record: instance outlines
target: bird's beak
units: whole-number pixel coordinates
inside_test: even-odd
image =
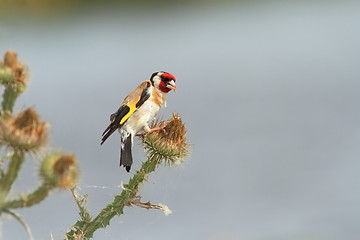
[[[174,80],[172,80],[168,82],[166,86],[168,88],[175,91],[173,92],[176,92],[176,86]]]

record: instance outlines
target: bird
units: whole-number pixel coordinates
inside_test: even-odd
[[[136,134],[142,131],[146,134],[158,130],[164,129],[164,127],[149,128],[149,124],[155,117],[161,108],[166,106],[166,101],[168,93],[172,90],[176,93],[176,79],[174,75],[164,71],[159,71],[152,74],[149,80],[147,80],[138,85],[129,95],[125,97],[117,111],[110,115],[110,123],[102,134],[101,145],[117,130],[119,131],[121,140],[120,159],[120,166],[123,166],[129,173],[133,162],[132,151],[133,139]]]

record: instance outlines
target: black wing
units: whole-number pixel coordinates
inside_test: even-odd
[[[130,101],[125,105],[121,105],[117,111],[115,113],[111,114],[110,119],[111,123],[109,125],[105,130],[102,135],[101,146],[111,134],[119,128],[121,128],[132,114],[139,108],[140,108],[143,104],[150,96],[150,92],[146,90],[150,87],[150,82],[145,89],[142,92],[140,97],[134,101]]]

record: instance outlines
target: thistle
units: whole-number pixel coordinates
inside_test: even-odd
[[[10,68],[13,72],[14,79],[13,84],[15,85],[19,85],[26,86],[27,82],[27,73],[26,69],[24,65],[18,62],[17,55],[15,52],[11,51],[7,51],[4,56],[4,61],[3,65],[8,68]]]
[[[47,197],[52,189],[56,187],[61,188],[70,188],[74,186],[77,182],[78,178],[78,173],[77,162],[74,155],[56,152],[47,154],[40,165],[39,174],[42,179],[42,183],[33,191],[27,194],[23,194],[18,198],[8,200],[0,204],[0,212],[5,210],[28,207],[39,203]]]
[[[44,159],[40,167],[40,175],[43,180],[51,186],[64,188],[73,187],[77,182],[79,173],[77,167],[77,162],[74,155],[68,154],[63,154],[58,152],[56,153],[52,153],[47,155]]]
[[[148,202],[141,202],[140,189],[149,176],[161,163],[169,166],[181,164],[189,153],[188,149],[190,144],[186,142],[186,128],[179,115],[174,113],[171,119],[153,124],[153,128],[163,129],[143,136],[142,141],[148,158],[129,180],[128,184],[122,184],[122,191],[114,197],[113,202],[109,204],[96,216],[92,218],[86,207],[86,197],[79,196],[75,191],[76,185],[79,175],[77,161],[74,155],[57,152],[46,153],[39,167],[40,184],[34,191],[9,199],[9,193],[27,156],[32,153],[37,153],[48,144],[48,124],[41,120],[36,111],[32,107],[13,115],[13,107],[16,99],[25,89],[27,85],[27,72],[24,64],[19,63],[15,52],[7,51],[0,65],[0,84],[4,86],[4,90],[0,113],[0,147],[3,147],[6,154],[0,158],[0,215],[7,214],[12,216],[25,226],[30,235],[29,228],[19,215],[12,210],[32,206],[41,202],[49,195],[54,188],[70,188],[79,208],[80,219],[73,225],[73,229],[66,233],[66,239],[88,239],[93,237],[94,232],[100,228],[104,228],[110,224],[110,220],[115,216],[123,214],[124,207],[136,206],[148,209],[161,209],[166,215],[172,212],[166,205],[160,204],[155,205]],[[170,86],[175,90],[174,82]]]
[[[164,130],[156,131],[152,132],[143,136],[143,144],[147,153],[149,158],[153,159],[157,163],[164,163],[171,166],[174,165],[178,165],[182,163],[189,153],[188,149],[190,144],[186,142],[186,128],[180,117],[177,113],[173,113],[172,117],[171,119],[159,122],[154,122],[152,128],[160,127]]]
[[[28,80],[26,79],[28,78],[27,69],[24,64],[18,62],[17,55],[14,51],[7,51],[4,56],[4,61],[0,63],[0,84],[4,85],[5,89],[3,95],[2,109],[3,113],[7,111],[12,112],[14,104],[17,98],[26,88]]]
[[[48,144],[48,137],[47,122],[41,121],[36,111],[32,108],[29,108],[24,111],[20,112],[15,116],[10,115],[8,113],[0,117],[0,143],[20,152],[35,152],[39,150]]]
[[[45,121],[41,121],[37,112],[32,107],[13,115],[13,107],[18,96],[25,90],[27,83],[27,72],[24,64],[18,62],[17,55],[15,52],[9,51],[4,54],[4,60],[0,62],[0,83],[4,88],[0,113],[0,147],[4,147],[5,155],[0,157],[0,215],[7,214],[13,217],[21,223],[26,229],[32,239],[31,232],[28,226],[18,213],[14,212],[14,209],[29,207],[39,203],[45,199],[54,187],[63,188],[74,186],[78,178],[78,173],[77,162],[74,155],[58,153],[48,153],[40,165],[40,175],[42,179],[41,183],[31,192],[14,197],[9,198],[9,194],[12,189],[27,155],[37,153],[45,147],[48,143],[48,125]],[[39,154],[34,154],[34,156],[39,156]]]
[[[186,128],[179,115],[174,113],[171,119],[159,122],[154,122],[152,128],[159,127],[164,130],[155,131],[141,136],[148,159],[144,162],[139,170],[135,172],[127,184],[122,184],[122,192],[114,197],[113,202],[107,205],[96,217],[92,218],[88,216],[88,212],[85,208],[81,197],[74,196],[79,208],[81,220],[74,224],[72,229],[66,235],[66,240],[89,239],[93,237],[94,232],[100,228],[104,228],[110,224],[110,220],[116,215],[120,216],[123,212],[124,207],[136,206],[147,209],[161,209],[166,216],[172,212],[166,205],[160,204],[155,205],[149,202],[141,202],[141,197],[139,193],[141,187],[147,180],[149,176],[160,164],[164,163],[171,166],[181,164],[188,155],[190,144],[186,142]],[[85,211],[87,217],[83,217]]]

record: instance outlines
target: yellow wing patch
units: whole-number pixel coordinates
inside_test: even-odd
[[[136,106],[137,103],[140,99],[140,95],[136,100],[136,101],[129,102],[127,105],[129,108],[129,112],[121,119],[120,124],[120,125],[124,123],[138,108]]]

